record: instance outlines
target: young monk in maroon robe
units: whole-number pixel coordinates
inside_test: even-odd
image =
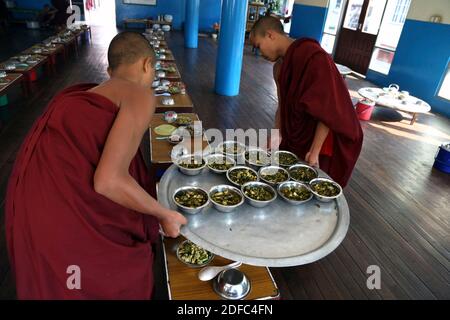
[[[7,243],[19,299],[151,299],[153,284],[152,266],[153,262],[152,244],[158,239],[159,223],[167,236],[178,237],[180,226],[187,221],[181,214],[164,208],[146,192],[149,182],[139,146],[155,110],[155,99],[150,89],[154,74],[155,56],[146,39],[137,33],[126,32],[118,35],[111,42],[108,53],[110,80],[100,84],[82,84],[66,89],[53,99],[44,113],[37,121],[25,141],[18,155],[9,184],[6,202],[6,227]]]
[[[271,17],[263,17],[256,22],[251,33],[251,40],[256,48],[260,49],[262,55],[269,61],[276,62],[274,69],[279,97],[279,108],[277,112],[275,127],[280,129],[281,135],[280,149],[291,151],[311,165],[318,166],[327,173],[337,182],[344,187],[348,182],[361,150],[363,139],[363,133],[352,104],[347,87],[330,56],[325,52],[315,40],[309,39],[300,39],[295,41],[284,34],[282,24],[278,19]]]

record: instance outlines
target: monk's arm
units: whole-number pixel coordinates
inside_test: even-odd
[[[185,223],[184,217],[173,211],[167,209],[163,207],[143,189],[129,173],[130,164],[137,152],[143,136],[148,129],[150,120],[154,112],[155,104],[155,98],[149,92],[139,92],[139,90],[134,90],[132,95],[127,96],[122,104],[119,112],[109,134],[97,168],[94,177],[94,187],[96,191],[111,200],[125,207],[144,214],[148,214],[156,217],[161,221],[169,219],[174,219],[180,221],[180,223]]]
[[[319,164],[318,160],[319,158],[320,152],[325,141],[328,135],[330,130],[329,129],[324,123],[320,122],[319,122],[317,126],[315,131],[315,135],[311,146],[309,151],[306,156],[306,161],[311,165],[318,166]]]

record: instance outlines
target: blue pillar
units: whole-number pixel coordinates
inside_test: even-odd
[[[246,20],[248,3],[248,0],[223,0],[222,9],[218,51],[216,66],[215,91],[221,95],[234,96],[239,94],[240,80],[242,67],[244,43],[245,39]]]
[[[198,48],[198,40],[199,18],[199,8],[200,0],[186,0],[186,7],[185,28],[184,32],[185,36],[185,48]]]

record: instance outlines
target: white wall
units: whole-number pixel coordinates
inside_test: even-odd
[[[295,3],[296,4],[300,4],[304,5],[320,7],[325,8],[328,6],[328,0],[296,0]]]
[[[450,0],[412,0],[409,12],[408,13],[407,19],[425,21],[429,21],[431,16],[436,15],[441,15],[443,19],[442,23],[450,24]]]

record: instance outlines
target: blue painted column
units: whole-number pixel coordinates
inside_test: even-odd
[[[246,24],[246,20],[248,4],[248,0],[223,0],[222,9],[218,51],[216,67],[215,90],[217,94],[228,96],[234,96],[239,94],[240,81],[241,75]]]
[[[200,0],[186,0],[186,5],[185,28],[184,32],[185,36],[185,48],[198,48],[198,41],[199,19],[199,8]]]

